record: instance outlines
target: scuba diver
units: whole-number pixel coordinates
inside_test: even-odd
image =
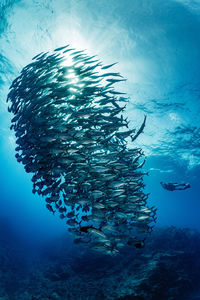
[[[160,183],[164,189],[168,190],[169,191],[179,190],[183,190],[187,189],[191,187],[189,183],[166,183],[160,182]]]

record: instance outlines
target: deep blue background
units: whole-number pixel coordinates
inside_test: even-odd
[[[120,86],[131,98],[126,112],[131,122],[131,126],[139,127],[143,119],[143,115],[147,114],[147,122],[144,133],[139,137],[136,145],[143,148],[147,157],[147,161],[144,169],[149,171],[149,176],[145,178],[147,192],[150,192],[149,205],[154,205],[158,208],[157,217],[157,226],[170,225],[200,229],[200,220],[199,216],[200,208],[199,183],[200,141],[199,125],[200,117],[199,87],[200,51],[200,5],[198,1],[124,0],[78,1],[74,0],[30,1],[11,1],[1,1],[0,8],[0,117],[0,218],[4,218],[10,222],[15,230],[19,234],[32,244],[40,243],[66,232],[65,222],[47,212],[43,198],[32,194],[31,175],[25,173],[22,165],[18,164],[15,158],[15,141],[14,134],[9,129],[11,116],[7,111],[6,96],[8,92],[8,87],[18,74],[22,67],[29,63],[32,57],[42,51],[47,51],[68,43],[79,49],[87,49],[89,54],[97,54],[104,63],[120,62],[113,68],[127,78],[127,82]],[[168,192],[160,187],[160,181],[190,182],[192,188],[186,191]]]

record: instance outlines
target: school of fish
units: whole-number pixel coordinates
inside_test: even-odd
[[[68,45],[56,49],[51,53],[41,53],[33,58],[32,62],[21,70],[20,76],[13,81],[7,99],[9,103],[8,111],[14,114],[10,128],[15,130],[16,142],[16,155],[17,161],[23,164],[26,172],[33,173],[33,192],[45,197],[47,209],[53,213],[57,212],[61,219],[65,219],[68,229],[74,236],[75,243],[87,244],[93,249],[104,253],[115,254],[119,252],[121,248],[127,245],[132,245],[138,248],[142,248],[147,235],[152,231],[156,218],[156,208],[147,206],[148,194],[143,193],[144,183],[143,178],[145,174],[141,169],[145,161],[140,161],[143,153],[140,148],[128,147],[128,142],[133,141],[141,134],[145,126],[146,116],[138,131],[129,128],[129,122],[122,114],[128,100],[126,94],[118,92],[113,88],[114,84],[126,80],[118,73],[110,72],[110,69],[114,64],[104,66],[96,56],[89,56],[83,51],[77,51]]]

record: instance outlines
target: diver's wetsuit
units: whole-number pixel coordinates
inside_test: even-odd
[[[191,187],[189,183],[179,183],[181,184],[175,183],[166,183],[160,182],[160,183],[164,189],[171,191],[178,190],[184,190]]]

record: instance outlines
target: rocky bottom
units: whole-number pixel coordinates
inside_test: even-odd
[[[175,299],[188,300],[200,300],[200,233],[190,229],[178,229],[174,227],[167,228],[156,228],[148,239],[144,249],[137,249],[129,247],[123,249],[120,255],[113,256],[105,255],[87,249],[81,246],[73,245],[69,237],[63,237],[51,243],[37,255],[27,255],[27,249],[23,248],[16,239],[6,239],[5,234],[0,236],[0,300],[62,300],[66,299],[75,300],[91,300],[106,299],[127,300],[131,299],[140,300],[171,300]]]

